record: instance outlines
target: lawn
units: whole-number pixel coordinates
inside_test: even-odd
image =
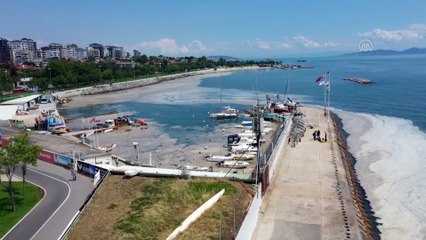
[[[28,183],[25,184],[25,195],[22,194],[22,182],[12,182],[15,194],[16,208],[16,212],[11,212],[11,202],[6,188],[0,185],[0,238],[22,218],[28,212],[39,202],[43,195],[43,191],[36,186]],[[7,182],[2,182],[1,185],[7,184]]]
[[[218,239],[218,233],[222,233],[221,239],[233,239],[234,207],[235,205],[235,232],[238,232],[252,198],[251,186],[242,183],[223,180],[201,179],[193,179],[187,180],[170,178],[166,179],[137,177],[130,179],[123,179],[123,176],[111,175],[106,181],[68,236],[68,239],[165,239],[187,217],[196,209],[224,187],[225,193],[217,203],[206,212],[183,233],[175,239]],[[102,231],[97,230],[101,227]]]

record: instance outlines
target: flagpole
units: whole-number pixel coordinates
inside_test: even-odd
[[[324,115],[325,117],[327,113],[326,112],[326,84],[322,84],[324,85]],[[326,80],[324,81],[327,81],[327,77]]]
[[[328,72],[329,73],[328,80],[327,92],[328,96],[327,97],[328,113],[328,123],[330,119],[330,114],[329,110],[330,106],[330,100],[331,84],[331,74],[332,73]]]

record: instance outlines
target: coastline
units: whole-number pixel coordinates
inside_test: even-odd
[[[362,232],[363,238],[372,239],[380,239],[380,233],[378,219],[373,210],[372,205],[362,184],[358,176],[356,168],[357,160],[349,150],[347,142],[349,134],[344,129],[342,119],[335,113],[331,111],[331,117],[336,133],[336,140],[345,169],[347,182],[351,192],[353,203],[357,213],[357,218]]]
[[[124,92],[135,98],[133,90],[147,87],[171,81],[175,82],[176,80],[197,81],[210,77],[218,77],[240,71],[254,70],[267,69],[255,66],[251,67],[220,68],[215,70],[213,69],[184,73],[168,75],[157,77],[133,80],[117,83],[111,85],[107,84],[98,86],[94,86],[58,92],[52,94],[61,98],[70,98],[73,100],[63,105],[63,108],[83,107],[103,103],[120,102],[120,97]],[[108,86],[119,86],[124,84],[126,88],[121,88],[117,87],[113,92]],[[93,90],[93,94],[88,94]],[[101,89],[99,91],[95,89]],[[106,91],[102,91],[103,88]]]

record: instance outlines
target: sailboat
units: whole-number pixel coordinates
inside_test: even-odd
[[[210,118],[219,120],[228,119],[238,118],[239,114],[239,110],[234,108],[232,108],[228,105],[229,106],[223,106],[220,112],[210,114]],[[221,86],[220,104],[222,107],[222,88]]]

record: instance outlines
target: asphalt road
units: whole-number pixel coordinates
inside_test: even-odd
[[[34,167],[30,166],[27,171],[26,180],[35,184],[44,189],[45,194],[41,202],[8,233],[2,238],[5,240],[13,240],[17,239],[24,240],[28,239],[35,240],[58,239],[75,215],[84,202],[88,195],[93,189],[93,184],[92,179],[78,174],[77,181],[72,181],[70,171],[61,167],[40,161],[38,161],[38,166]],[[21,172],[17,171],[16,176],[22,176]]]

